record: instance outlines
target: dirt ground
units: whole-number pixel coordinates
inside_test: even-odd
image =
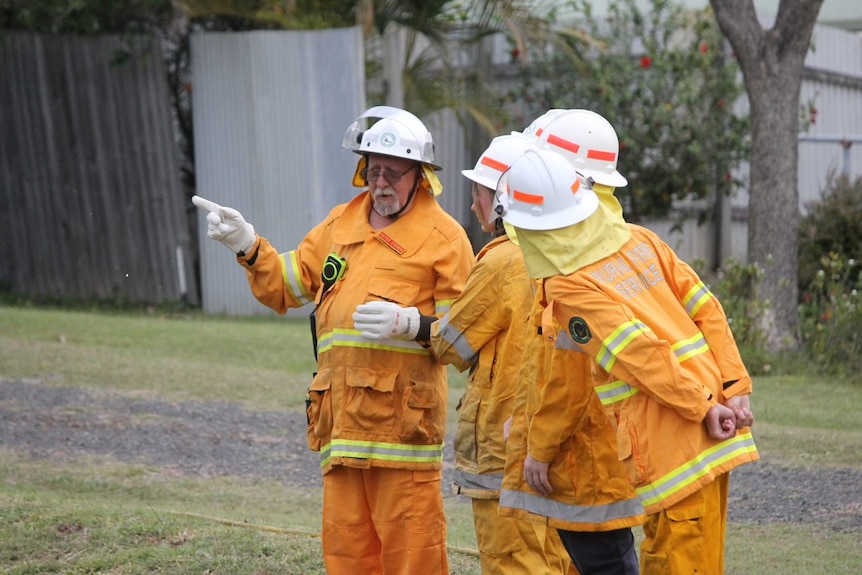
[[[235,404],[203,401],[175,404],[83,389],[51,387],[38,382],[0,380],[0,447],[31,458],[71,462],[90,456],[109,457],[121,462],[153,465],[191,476],[255,476],[271,478],[292,486],[321,487],[317,455],[305,447],[305,414],[246,411]],[[847,469],[787,469],[771,464],[768,459],[739,468],[731,474],[729,514],[730,522],[755,523],[819,524],[839,532],[862,532],[862,471]],[[452,441],[447,442],[444,473],[444,496],[453,497],[448,490],[453,466]]]

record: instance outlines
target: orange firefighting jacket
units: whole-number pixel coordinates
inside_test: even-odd
[[[532,293],[520,249],[504,235],[489,242],[480,252],[463,291],[446,314],[432,326],[431,347],[441,361],[452,364],[461,371],[471,368],[467,385],[458,407],[459,418],[454,443],[456,470],[454,486],[456,492],[474,498],[489,499],[498,497],[506,458],[503,431],[504,422],[511,414],[523,350]]]
[[[729,440],[720,441],[710,438],[702,421],[710,406],[727,398],[751,392],[752,383],[739,354],[722,307],[692,269],[678,258],[658,236],[642,227],[631,225],[632,237],[618,252],[565,276],[549,277],[544,283],[546,297],[556,321],[569,333],[575,345],[595,359],[594,377],[599,398],[617,423],[617,446],[628,475],[648,513],[654,513],[677,502],[731,469],[759,458],[750,430],[746,427]]]
[[[374,300],[392,301],[402,306],[415,306],[423,316],[443,315],[464,286],[473,258],[472,248],[462,227],[427,194],[416,194],[411,210],[383,229],[375,231],[368,222],[371,204],[367,190],[348,203],[338,206],[304,238],[297,249],[281,255],[263,238],[239,261],[245,265],[251,290],[259,301],[279,313],[313,301],[317,303],[316,318],[318,369],[307,394],[308,447],[319,452],[323,474],[336,465],[414,469],[440,469],[443,455],[447,390],[446,369],[427,348],[415,341],[394,340],[374,341],[362,338],[351,319],[357,305]],[[343,274],[324,294],[321,273],[328,254],[335,254],[346,262]]]
[[[536,297],[531,311],[530,332],[524,355],[528,362],[522,374],[513,424],[509,434],[507,460],[500,506],[500,514],[525,518],[538,515],[546,517],[548,525],[560,529],[592,532],[613,530],[640,524],[644,520],[643,509],[633,488],[628,482],[623,466],[618,459],[614,432],[593,388],[591,373],[592,359],[577,348],[569,336],[544,312],[546,303],[543,297],[542,280],[538,280]],[[548,478],[554,492],[548,498],[535,493],[523,479],[523,463],[528,452],[538,461],[549,462]]]

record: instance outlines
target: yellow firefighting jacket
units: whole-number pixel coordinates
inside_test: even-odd
[[[549,314],[543,314],[546,304],[543,297],[542,280],[538,280],[536,297],[531,312],[531,329],[524,356],[529,361],[522,374],[513,424],[509,436],[506,469],[500,503],[500,514],[525,518],[544,516],[551,527],[575,531],[605,531],[638,525],[644,520],[644,511],[617,455],[615,434],[592,386],[591,367],[592,359],[576,348],[568,334],[561,331]],[[534,492],[523,478],[523,463],[528,452],[538,461],[549,462],[548,478],[554,492],[547,498]]]
[[[245,265],[251,290],[258,300],[279,313],[313,301],[318,304],[316,311],[318,370],[308,390],[307,407],[309,448],[320,452],[320,462],[323,474],[336,464],[358,467],[372,466],[411,469],[440,469],[442,460],[445,429],[447,388],[446,371],[427,348],[415,341],[393,340],[375,341],[364,339],[353,326],[352,315],[359,304],[379,299],[417,308],[422,315],[443,315],[462,289],[472,263],[472,248],[462,227],[427,194],[416,194],[411,210],[386,227],[375,231],[368,223],[371,202],[367,191],[333,209],[324,221],[313,229],[295,250],[280,255],[265,239],[260,239],[247,256],[238,258]],[[335,254],[346,262],[343,274],[324,294],[321,273],[328,254]]]
[[[511,415],[518,374],[521,364],[532,293],[520,249],[504,235],[489,242],[479,253],[463,291],[447,313],[432,326],[431,346],[440,361],[452,364],[461,371],[471,368],[467,385],[458,407],[459,418],[454,443],[456,470],[454,486],[456,492],[474,498],[490,499],[498,497],[506,458],[503,431],[504,422]]]
[[[632,239],[614,254],[569,275],[549,278],[544,283],[546,297],[555,319],[571,336],[574,345],[595,359],[594,377],[599,398],[617,423],[617,443],[619,455],[647,513],[653,513],[674,504],[735,467],[759,459],[749,428],[742,429],[731,439],[720,441],[710,438],[702,422],[709,407],[730,397],[751,392],[752,383],[741,359],[721,305],[689,266],[680,260],[666,244],[651,231],[632,225]]]

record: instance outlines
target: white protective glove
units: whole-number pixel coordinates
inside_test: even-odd
[[[255,242],[256,236],[253,226],[247,222],[239,212],[233,208],[225,207],[195,194],[192,198],[193,204],[202,210],[207,212],[206,218],[208,223],[207,236],[211,239],[219,241],[231,250],[234,254],[244,255],[251,249]]]
[[[364,338],[375,340],[396,339],[413,340],[417,336],[420,325],[420,315],[417,307],[409,307],[405,308],[391,302],[378,301],[358,305],[353,316],[354,325]]]

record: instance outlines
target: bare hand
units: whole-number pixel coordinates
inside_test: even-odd
[[[724,440],[729,439],[735,436],[737,427],[736,419],[733,410],[723,405],[718,404],[711,407],[704,418],[704,422],[707,428],[709,434],[713,439]]]
[[[749,395],[742,395],[727,399],[724,403],[724,405],[732,410],[736,419],[736,429],[740,429],[747,426],[752,426],[754,422],[754,418],[750,408]]]
[[[553,490],[548,480],[548,472],[549,463],[544,463],[538,461],[528,454],[524,463],[524,477],[529,486],[538,493],[544,496],[548,496],[552,494]]]

